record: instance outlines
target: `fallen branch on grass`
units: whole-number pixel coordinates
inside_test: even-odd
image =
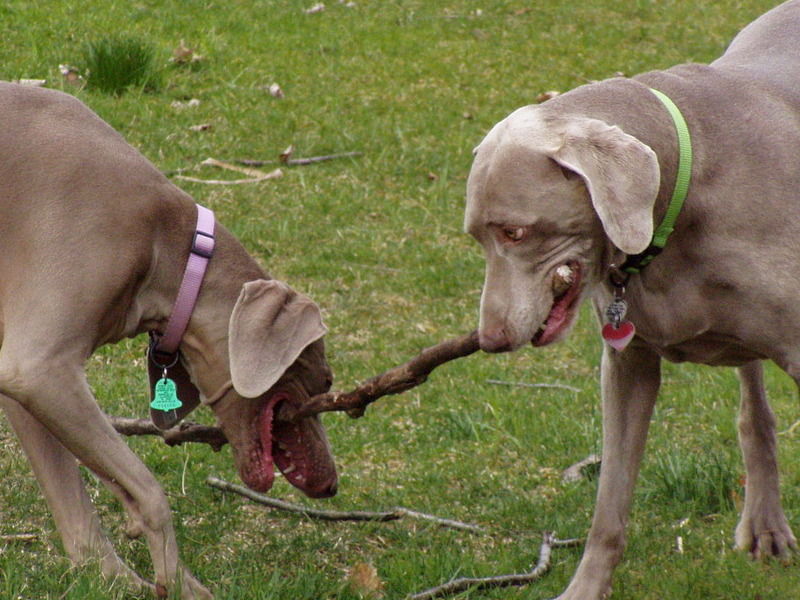
[[[336,511],[312,509],[260,494],[240,485],[230,483],[210,476],[206,481],[207,485],[221,490],[238,494],[267,507],[289,512],[302,514],[311,518],[330,521],[359,521],[386,522],[409,518],[424,520],[446,527],[457,529],[474,533],[483,533],[482,527],[475,525],[438,517],[404,508],[396,508],[390,511],[384,512],[350,511]]]
[[[277,164],[285,164],[289,166],[305,166],[342,158],[357,157],[362,156],[362,152],[353,151],[333,154],[301,158],[289,158],[285,153],[280,156],[285,157],[279,160],[259,160],[243,159],[232,161],[238,164],[252,167],[256,167]]]
[[[485,382],[495,385],[502,385],[518,387],[541,388],[563,389],[575,392],[581,392],[581,389],[568,385],[557,383],[535,383],[515,382],[491,379],[489,379]]]
[[[553,533],[544,532],[538,561],[534,569],[527,573],[481,578],[460,578],[439,586],[411,596],[408,600],[429,600],[458,594],[471,589],[480,590],[527,585],[541,579],[550,569],[552,565],[552,549],[563,547],[572,547],[582,544],[581,540],[572,539],[568,540],[558,540]]]
[[[34,533],[23,533],[21,534],[14,534],[0,535],[0,542],[17,543],[31,543],[39,539],[39,535]]]
[[[212,158],[209,158],[202,161],[199,166],[210,166],[238,172],[249,176],[245,179],[227,180],[203,179],[182,175],[175,175],[176,179],[206,184],[219,185],[233,185],[251,183],[255,183],[270,179],[278,178],[283,176],[283,171],[279,168],[267,173],[256,169],[241,167]]]
[[[232,185],[246,183],[252,183],[280,177],[284,174],[279,168],[267,173],[251,168],[244,168],[237,166],[250,167],[257,167],[271,165],[306,166],[341,158],[356,157],[361,156],[363,152],[349,152],[300,158],[291,158],[291,146],[275,160],[262,160],[240,159],[229,162],[220,161],[213,158],[206,159],[196,166],[179,168],[163,172],[167,176],[173,176],[181,180],[207,184],[224,185]],[[202,166],[212,166],[243,173],[249,175],[248,179],[228,180],[222,180],[204,179],[187,176],[182,174],[191,171],[195,171]]]

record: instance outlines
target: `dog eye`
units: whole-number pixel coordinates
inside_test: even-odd
[[[524,227],[503,227],[501,230],[503,237],[507,240],[513,242],[518,242],[522,240],[525,236],[526,231]]]

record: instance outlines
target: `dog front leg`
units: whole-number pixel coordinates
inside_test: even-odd
[[[40,486],[62,540],[67,555],[74,564],[81,565],[97,561],[104,576],[112,580],[119,578],[127,582],[132,591],[155,590],[154,586],[147,583],[121,560],[101,526],[98,516],[88,495],[74,456],[16,401],[0,395],[0,403],[27,457]]]
[[[164,597],[177,587],[183,600],[207,600],[213,597],[180,563],[171,514],[165,494],[152,474],[125,443],[113,428],[94,400],[82,369],[67,353],[43,353],[39,360],[16,361],[14,357],[25,356],[25,352],[15,350],[7,338],[0,354],[0,389],[16,401],[69,452],[103,480],[113,484],[112,490],[123,496],[124,504],[134,522],[141,523],[153,562],[157,595]]]
[[[648,349],[631,346],[621,353],[605,346],[601,371],[601,382],[603,401],[603,449],[598,491],[594,516],[583,557],[570,584],[558,600],[602,600],[610,595],[613,570],[621,559],[625,545],[625,530],[634,487],[640,466],[653,409],[660,385],[660,358]]]
[[[738,424],[740,441],[746,472],[745,501],[742,515],[735,534],[736,548],[747,551],[760,558],[773,555],[785,556],[790,549],[797,549],[797,544],[781,505],[779,490],[776,431],[776,421],[767,400],[763,377],[763,364],[757,360],[739,368],[741,404]]]

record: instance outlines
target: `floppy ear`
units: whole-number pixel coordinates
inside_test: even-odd
[[[615,126],[611,126],[599,120],[586,118],[574,118],[567,123],[563,145],[553,153],[552,158],[562,166],[579,174],[587,186],[594,208],[600,219],[606,233],[614,245],[627,254],[637,254],[644,251],[650,244],[653,233],[653,210],[660,183],[660,171],[656,155],[651,148]]]
[[[272,387],[297,358],[306,346],[322,337],[327,331],[317,305],[309,298],[292,290],[288,285],[276,280],[257,280],[244,284],[231,316],[229,327],[229,351],[231,376],[234,387],[241,396],[251,398],[258,397]]]

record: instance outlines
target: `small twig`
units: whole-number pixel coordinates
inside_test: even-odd
[[[232,161],[238,164],[254,167],[276,164],[285,164],[289,166],[305,166],[341,158],[355,157],[362,156],[362,152],[353,151],[355,152],[348,152],[294,159],[290,158],[286,160],[259,160],[243,159]]]
[[[175,175],[175,179],[211,185],[235,185],[261,182],[266,180],[278,178],[283,176],[283,171],[279,168],[271,172],[263,174],[263,176],[249,178],[230,180],[204,179],[181,175]]]
[[[409,361],[368,380],[349,392],[331,392],[315,396],[310,401],[300,404],[282,403],[275,418],[279,420],[292,421],[323,412],[345,411],[353,418],[362,417],[369,404],[384,396],[398,394],[424,383],[431,372],[437,367],[445,363],[471,354],[479,350],[478,332],[474,331],[456,338],[435,345],[423,350]]]
[[[362,268],[371,269],[393,273],[403,273],[406,272],[402,269],[387,267],[379,265],[371,265],[359,263],[355,263],[344,261],[341,264],[354,267]]]
[[[800,427],[800,420],[796,421],[787,429],[778,433],[778,435],[785,435],[792,436],[797,428]]]
[[[331,521],[360,521],[385,522],[399,520],[405,517],[426,520],[447,527],[467,531],[473,533],[483,533],[483,529],[479,526],[434,516],[400,507],[390,511],[382,512],[354,511],[334,511],[313,509],[266,496],[253,491],[245,487],[227,482],[214,477],[208,477],[206,481],[207,485],[221,490],[235,493],[268,507],[288,512],[302,514],[310,518]]]
[[[30,543],[35,541],[39,539],[39,535],[34,533],[23,533],[21,534],[16,534],[0,535],[0,541],[5,542],[13,542]]]
[[[179,445],[186,442],[196,442],[209,444],[215,451],[219,451],[228,441],[221,429],[213,426],[205,426],[190,422],[185,422],[167,430],[158,429],[149,419],[142,419],[108,416],[113,426],[120,434],[128,436],[136,436],[153,435],[162,437],[168,445]]]
[[[527,573],[479,578],[460,578],[409,597],[409,600],[429,600],[457,594],[470,589],[482,590],[506,587],[527,585],[541,579],[550,569],[552,564],[551,557],[553,548],[575,546],[581,544],[582,540],[556,540],[554,533],[544,532],[537,564],[533,570]]]
[[[486,383],[497,385],[503,385],[520,387],[541,388],[550,388],[563,389],[575,392],[581,392],[581,389],[563,384],[539,383],[509,382],[500,380],[488,379]]]
[[[257,169],[244,167],[218,160],[212,157],[210,157],[200,162],[200,166],[209,166],[241,173],[250,176],[248,177],[259,179],[267,178],[271,175]]]

